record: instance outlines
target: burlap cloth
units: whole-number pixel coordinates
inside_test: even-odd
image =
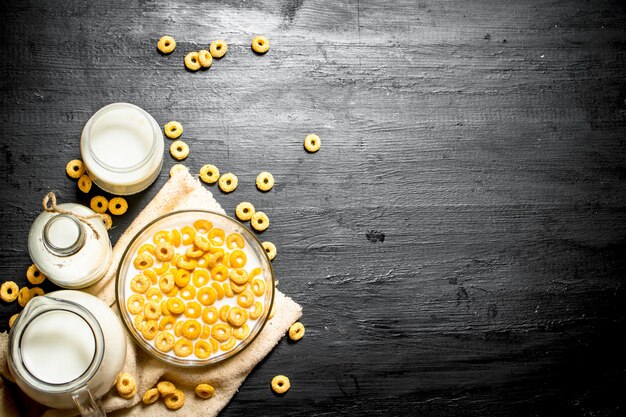
[[[112,416],[171,416],[175,413],[186,416],[215,416],[225,407],[252,369],[267,355],[286,333],[290,325],[301,317],[301,306],[276,290],[274,304],[275,314],[252,344],[234,357],[216,365],[199,368],[180,368],[163,363],[151,357],[134,343],[131,336],[127,333],[127,355],[124,370],[135,376],[138,386],[137,395],[129,401],[118,396],[114,388],[102,399],[106,412]],[[185,170],[174,175],[133,222],[119,239],[113,250],[113,259],[111,267],[105,277],[99,282],[85,291],[97,296],[113,307],[115,302],[115,272],[124,250],[134,235],[146,224],[160,215],[181,209],[203,209],[225,213],[209,191]],[[21,393],[15,385],[9,389],[0,378],[0,417],[42,415],[46,417],[75,416],[77,411],[48,409],[44,408]],[[142,394],[162,379],[166,379],[175,383],[185,394],[185,405],[176,412],[167,409],[162,401],[146,406],[141,400]],[[0,371],[5,378],[12,380],[6,361],[8,336],[7,332],[0,334]],[[198,383],[209,383],[215,387],[215,396],[207,400],[198,399],[193,390]]]

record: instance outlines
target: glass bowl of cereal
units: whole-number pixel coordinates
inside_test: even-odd
[[[271,311],[274,295],[274,272],[265,251],[256,236],[237,221],[225,215],[203,210],[186,210],[166,214],[147,224],[132,240],[124,253],[118,269],[116,286],[118,305],[124,324],[137,343],[150,355],[173,365],[186,366],[203,366],[217,363],[235,355],[251,343],[262,330]]]

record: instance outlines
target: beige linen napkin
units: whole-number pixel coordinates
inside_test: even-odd
[[[127,355],[124,370],[135,376],[138,386],[137,395],[129,401],[118,396],[114,388],[102,399],[106,411],[112,416],[172,416],[173,412],[165,407],[162,400],[147,406],[142,403],[141,396],[161,379],[172,381],[185,393],[185,405],[176,413],[187,416],[215,416],[223,409],[252,370],[273,348],[285,334],[291,324],[301,317],[301,306],[276,290],[274,304],[275,314],[252,344],[232,358],[213,366],[189,369],[177,367],[160,362],[147,354],[132,341],[132,336],[127,333]],[[210,210],[224,214],[223,210],[210,193],[197,179],[192,178],[187,170],[182,170],[172,177],[133,222],[119,239],[113,250],[113,259],[111,267],[103,279],[85,291],[99,297],[115,309],[115,274],[125,248],[133,237],[143,226],[163,214],[181,209],[201,209]],[[21,401],[13,401],[4,384],[0,378],[0,417],[15,416],[15,403],[22,403],[28,415],[40,415],[38,404],[25,404]],[[0,336],[0,371],[4,377],[12,381],[6,361],[8,334],[3,332]],[[207,400],[198,399],[193,390],[198,383],[209,383],[215,387],[215,396]],[[46,417],[76,416],[76,411],[48,409],[42,413]]]

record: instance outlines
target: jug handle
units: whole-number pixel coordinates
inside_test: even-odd
[[[93,396],[86,385],[72,392],[71,395],[82,417],[105,417],[106,415],[102,404],[100,400],[94,400]]]

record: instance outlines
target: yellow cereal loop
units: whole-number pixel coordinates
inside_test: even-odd
[[[164,132],[167,137],[171,139],[176,139],[181,136],[183,132],[183,128],[182,124],[176,121],[169,121],[164,127]]]
[[[189,154],[189,147],[186,143],[181,140],[177,140],[171,144],[170,147],[170,152],[173,157],[178,160],[182,160],[186,158]]]
[[[42,283],[46,278],[46,276],[38,269],[36,265],[32,264],[32,265],[28,267],[26,274],[27,281],[34,285],[38,285]]]
[[[224,295],[224,290],[222,286],[217,282],[213,282],[212,284],[211,282],[211,286],[216,292],[217,296],[217,300],[219,300],[223,299]]]
[[[232,268],[242,268],[246,265],[247,259],[246,253],[238,249],[232,251],[229,257],[229,263]],[[247,281],[248,276],[247,271],[245,274]],[[239,284],[243,284],[243,282],[236,282]]]
[[[162,331],[156,336],[154,344],[157,349],[162,352],[168,352],[172,350],[175,342],[175,338],[172,334],[168,332]]]
[[[232,331],[230,326],[224,323],[217,323],[212,327],[211,331],[212,337],[216,339],[219,342],[224,342],[228,341],[231,337],[231,333]]]
[[[257,276],[261,274],[262,271],[260,267],[257,267],[252,270],[250,274],[250,281],[248,282],[252,282],[252,278],[253,279]]]
[[[228,249],[232,249],[236,247],[240,249],[241,249],[245,246],[245,242],[244,239],[241,234],[235,232],[230,234],[226,237],[226,245]]]
[[[133,260],[133,264],[136,268],[140,270],[144,270],[153,266],[154,262],[154,260],[149,254],[145,253],[139,255]]]
[[[302,323],[298,322],[292,324],[289,329],[289,338],[294,341],[295,341],[301,340],[305,333],[305,329]]]
[[[206,325],[203,325],[202,330],[200,336],[201,339],[205,339],[205,340],[210,337],[211,331],[211,330],[210,326]]]
[[[19,316],[19,313],[16,313],[11,316],[8,323],[9,324],[9,328],[12,328],[15,322]]]
[[[258,35],[253,38],[253,39],[251,43],[251,47],[253,51],[259,54],[263,54],[267,52],[269,50],[270,46],[270,42],[267,38],[263,36]]]
[[[191,71],[196,71],[200,69],[201,68],[201,64],[199,62],[198,56],[198,52],[193,51],[195,52],[190,52],[186,55],[184,59],[184,63],[187,69]]]
[[[164,262],[168,262],[172,260],[175,254],[173,246],[169,243],[163,242],[157,245],[155,249],[155,256],[158,261]]]
[[[142,400],[144,404],[151,404],[156,402],[159,398],[159,393],[157,389],[153,388],[148,390],[143,394]]]
[[[286,376],[282,375],[277,375],[272,379],[271,384],[272,390],[278,394],[283,394],[289,390],[290,388],[290,382],[288,378]]]
[[[207,384],[200,384],[196,386],[195,391],[196,395],[201,398],[206,399],[213,397],[215,391],[213,387],[211,385]]]
[[[176,264],[177,267],[187,270],[192,271],[196,268],[197,264],[197,263],[194,259],[190,259],[186,257],[181,257],[177,259]]]
[[[198,53],[198,60],[200,64],[203,68],[208,68],[212,65],[213,59],[213,58],[209,51],[205,50],[200,50]]]
[[[27,287],[22,287],[18,293],[18,304],[22,307],[23,307],[32,299],[32,295],[30,291]]]
[[[304,141],[304,146],[307,151],[311,153],[317,152],[320,149],[321,145],[321,141],[318,135],[314,134],[311,134],[307,135]]]
[[[31,295],[31,299],[37,296],[41,296],[44,295],[44,292],[42,288],[38,287],[34,287],[29,289]]]
[[[189,318],[195,319],[201,317],[202,307],[199,302],[193,301],[191,301],[187,303],[186,308],[184,315]]]
[[[177,321],[174,326],[174,333],[176,337],[181,337],[182,335],[182,327],[184,323],[183,321]]]
[[[209,282],[210,278],[210,276],[209,272],[205,269],[198,269],[193,272],[193,284],[197,287],[201,287],[205,285]]]
[[[180,290],[180,297],[186,300],[192,300],[195,298],[196,292],[196,288],[192,285],[188,285],[186,286]]]
[[[190,246],[187,250],[186,249],[185,256],[192,259],[196,259],[199,258],[204,255],[204,251],[201,249],[194,246]]]
[[[180,231],[177,229],[173,229],[171,233],[171,242],[173,246],[178,247],[180,246],[182,237]]]
[[[159,303],[160,303],[163,297],[163,293],[159,289],[155,287],[150,287],[146,293],[146,299]]]
[[[200,169],[199,174],[201,180],[206,183],[211,184],[217,182],[220,176],[219,169],[214,165],[210,164],[206,164]]]
[[[153,243],[156,245],[160,243],[171,243],[172,239],[170,232],[165,230],[161,230],[154,234],[153,239]]]
[[[168,310],[167,305],[167,300],[162,300],[160,303],[162,314],[165,316],[171,316],[172,313]]]
[[[174,393],[176,390],[176,386],[172,383],[168,381],[161,381],[157,383],[157,389],[161,395],[165,396]]]
[[[142,331],[145,326],[147,322],[147,319],[142,315],[144,314],[137,314],[133,320],[134,325],[136,329],[140,332]]]
[[[1,285],[0,290],[0,298],[5,302],[11,302],[15,301],[18,297],[19,289],[18,285],[12,281],[6,281]]]
[[[185,245],[189,245],[193,243],[196,235],[196,230],[190,226],[185,226],[181,229],[182,239],[182,243]]]
[[[224,304],[219,310],[218,315],[219,319],[224,322],[227,322],[228,318],[228,313],[231,307],[227,304]]]
[[[229,310],[227,318],[228,322],[234,327],[241,327],[248,319],[248,312],[242,308],[238,307],[234,307]]]
[[[152,255],[155,255],[155,246],[151,244],[147,243],[144,244],[139,247],[138,252],[138,254],[143,254],[141,253],[147,252]]]
[[[249,312],[249,315],[250,319],[255,320],[260,317],[263,312],[264,306],[262,305],[264,304],[259,301],[255,301],[253,305],[253,310]]]
[[[199,337],[200,333],[202,329],[202,325],[196,320],[186,320],[183,324],[182,331],[182,335],[189,340],[193,340]]]
[[[245,308],[249,308],[253,303],[255,299],[255,297],[253,293],[249,290],[245,290],[245,291],[238,295],[237,298],[237,304],[241,307]]]
[[[169,173],[171,178],[172,177],[181,172],[188,171],[188,169],[185,165],[181,164],[176,164],[172,166]]]
[[[211,268],[212,268],[218,265],[223,257],[224,257],[224,252],[222,249],[218,249],[217,251],[209,255],[208,256],[207,261],[207,265]]]
[[[234,174],[230,173],[226,173],[219,178],[218,183],[221,190],[226,193],[230,193],[236,189],[238,184],[238,178]]]
[[[176,274],[174,275],[176,284],[179,288],[183,288],[185,287],[189,284],[191,276],[190,272],[186,270],[177,270]]]
[[[213,228],[207,233],[208,238],[212,245],[217,246],[221,246],[224,244],[225,238],[225,233],[223,229],[219,228]]]
[[[238,219],[243,221],[247,221],[251,219],[255,212],[255,208],[254,207],[251,203],[247,202],[240,202],[236,207],[236,215]]]
[[[77,184],[80,191],[84,193],[89,193],[89,190],[90,192],[92,185],[92,181],[88,174],[83,174],[79,179]]]
[[[251,220],[251,224],[252,228],[259,232],[265,230],[269,227],[270,223],[268,216],[263,212],[262,211],[258,211],[252,216]]]
[[[178,298],[174,297],[167,300],[167,310],[173,314],[182,314],[184,311],[186,307],[184,302]]]
[[[94,212],[102,214],[106,212],[108,208],[108,201],[105,197],[101,196],[94,196],[90,201],[90,207]]]
[[[176,323],[176,318],[170,315],[171,316],[164,316],[159,322],[159,330],[163,331],[166,330],[173,330]]]
[[[128,311],[132,314],[137,314],[143,311],[144,301],[144,297],[138,294],[132,294],[127,300],[127,307]]]
[[[207,341],[203,340],[198,340],[195,344],[194,351],[195,355],[200,359],[205,359],[211,356],[212,350],[211,346]]]
[[[253,294],[260,297],[264,294],[265,290],[265,283],[263,280],[259,279],[254,279],[251,285],[251,289]]]
[[[262,243],[262,245],[270,261],[274,259],[277,253],[276,247],[272,242],[266,241]]]
[[[219,343],[215,338],[211,337],[208,339],[211,345],[213,352],[217,353],[219,348]]]
[[[241,285],[245,284],[248,282],[249,274],[242,268],[234,268],[229,271],[229,274],[228,276],[231,281],[236,284]],[[232,255],[231,257],[231,263],[232,261]]]
[[[238,340],[244,340],[250,333],[250,329],[248,325],[244,323],[243,326],[233,329],[232,333],[234,338]]]
[[[165,404],[168,409],[175,410],[180,409],[184,405],[185,397],[183,391],[177,390],[171,394],[166,396],[164,400]],[[186,356],[188,355],[183,355]]]
[[[159,275],[162,275],[166,273],[170,270],[170,264],[167,262],[163,262],[160,266],[156,267],[156,265],[153,269],[153,272]],[[145,270],[144,273],[146,272]]]
[[[216,40],[211,43],[209,49],[210,53],[213,57],[214,58],[218,58],[218,59],[222,57],[226,54],[228,50],[228,46],[226,42],[225,41],[220,39],[221,40]]]
[[[225,282],[224,284],[223,282],[224,293],[225,291],[225,296],[228,298],[232,298],[234,295],[234,293],[229,282]]]
[[[230,286],[233,292],[234,293],[238,294],[246,290],[248,285],[247,283],[241,285],[235,284],[233,281],[232,283],[231,281]]]
[[[236,339],[232,338],[230,338],[227,342],[223,343],[220,345],[220,349],[223,351],[228,351],[232,349],[235,345],[236,343]]]
[[[147,340],[151,340],[155,338],[158,332],[158,326],[155,320],[147,320],[141,331],[142,336]]]
[[[210,272],[211,274],[212,279],[216,281],[221,282],[225,281],[228,276],[228,268],[226,267],[222,264],[218,264],[212,268]]]
[[[112,225],[112,220],[111,216],[107,213],[100,213],[100,216],[105,225],[106,230],[110,230],[113,224]]]
[[[159,318],[161,314],[160,303],[158,303],[154,301],[149,301],[144,304],[143,313],[146,318],[150,320],[153,320]]]
[[[173,276],[171,273],[169,273],[163,274],[159,280],[159,287],[163,293],[168,293],[173,290],[175,285],[175,281]]]
[[[85,169],[82,161],[80,160],[72,160],[67,163],[66,168],[66,172],[68,176],[74,179],[78,179],[79,178],[85,173]]]
[[[194,241],[194,245],[203,250],[204,251],[208,251],[211,247],[209,240],[205,237],[199,234],[198,233],[195,237]]]
[[[218,312],[216,307],[212,306],[208,307],[205,307],[202,312],[202,320],[207,324],[213,324],[217,322],[218,316]]]
[[[272,174],[268,172],[262,172],[257,176],[256,181],[256,185],[259,190],[264,191],[268,191],[272,189],[274,184],[274,178]]]
[[[172,290],[171,291],[164,294],[165,295],[168,297],[172,298],[177,296],[179,291],[178,287],[174,286]]]
[[[174,51],[176,47],[176,42],[174,38],[170,36],[166,35],[163,35],[159,40],[157,44],[157,46],[158,50],[164,54],[168,54]]]
[[[108,208],[112,215],[120,215],[124,214],[127,210],[128,208],[128,204],[124,198],[120,197],[114,197],[109,201]]]
[[[185,338],[181,338],[176,341],[174,348],[174,351],[177,356],[184,357],[189,356],[193,351],[193,345],[191,341]]]
[[[125,398],[134,396],[137,388],[135,378],[130,374],[126,372],[123,372],[119,374],[115,385],[119,395]]]

